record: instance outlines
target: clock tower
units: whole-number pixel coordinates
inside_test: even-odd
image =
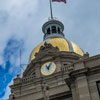
[[[99,97],[97,91],[98,91],[96,87],[96,81],[98,81],[99,83],[100,78],[98,77],[100,74],[100,67],[97,66],[100,66],[100,55],[99,55],[95,57],[89,57],[89,53],[84,54],[84,53],[81,48],[80,48],[73,42],[66,39],[64,33],[63,34],[64,28],[64,27],[63,23],[59,21],[54,19],[51,19],[45,23],[42,28],[43,34],[44,32],[43,42],[41,42],[38,46],[33,49],[31,54],[30,57],[30,62],[27,67],[23,74],[23,76],[21,79],[19,75],[14,79],[13,85],[10,86],[11,90],[11,93],[9,97],[9,100],[99,100]],[[95,90],[95,95],[93,94],[94,92]],[[95,99],[90,99],[92,98],[97,98]]]

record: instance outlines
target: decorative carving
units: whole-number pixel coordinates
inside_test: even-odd
[[[53,48],[51,47],[53,46],[49,43],[45,42],[44,44],[45,45],[40,47],[40,51],[47,49]]]
[[[46,54],[46,51],[48,53],[55,52],[59,51],[59,48],[58,47],[54,47],[49,43],[45,42],[44,45],[45,46],[41,46],[39,52],[35,54],[35,56],[40,55],[44,53]]]
[[[89,58],[89,53],[87,51],[85,55],[84,53],[84,56],[81,58],[85,59]]]

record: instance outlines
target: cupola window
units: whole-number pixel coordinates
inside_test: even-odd
[[[59,26],[58,29],[58,33],[61,33],[60,30]]]
[[[52,26],[52,33],[57,33],[56,30],[56,26]]]
[[[50,34],[50,28],[47,29],[47,34]]]

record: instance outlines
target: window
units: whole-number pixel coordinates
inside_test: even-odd
[[[52,26],[52,33],[56,33],[56,26]]]
[[[50,28],[48,28],[47,31],[48,34],[50,34]]]
[[[97,84],[99,95],[100,97],[100,81],[98,81]]]
[[[58,26],[58,33],[60,33],[60,28]]]

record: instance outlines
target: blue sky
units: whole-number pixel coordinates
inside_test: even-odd
[[[4,100],[7,99],[10,93],[9,84],[10,86],[13,82],[13,78],[19,73],[19,67],[20,63],[19,59],[19,55],[20,48],[22,51],[22,63],[23,63],[27,64],[29,61],[29,57],[32,50],[37,45],[42,41],[43,41],[42,25],[47,21],[50,16],[49,5],[49,0],[0,0],[0,100]],[[99,45],[100,37],[100,0],[68,0],[67,4],[54,2],[53,5],[53,11],[54,17],[63,22],[63,23],[65,27],[64,33],[67,39],[71,40],[80,46],[84,51],[85,52],[89,52],[90,56],[100,54],[100,43]],[[17,70],[15,72],[14,68],[15,69]]]

